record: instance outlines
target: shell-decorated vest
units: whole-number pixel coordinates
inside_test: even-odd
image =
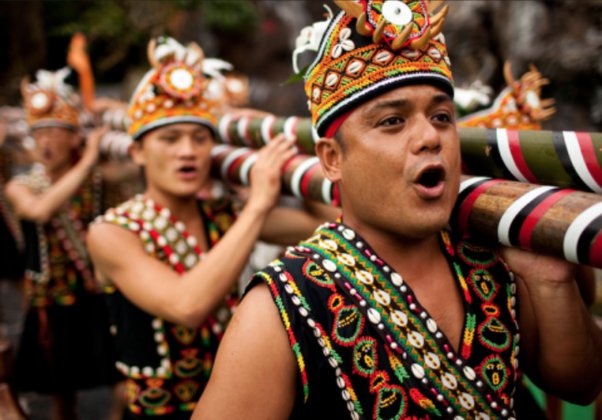
[[[88,224],[101,213],[103,185],[101,173],[94,171],[84,181],[68,201],[44,224],[24,221],[23,228],[27,248],[26,269],[26,292],[32,306],[41,307],[52,305],[68,306],[74,304],[81,293],[99,293],[100,290],[94,279],[93,272],[85,244]],[[15,181],[27,187],[35,196],[44,193],[51,185],[42,165],[34,165],[29,172],[15,177]]]
[[[146,416],[158,416],[192,411],[209,378],[218,344],[238,298],[235,291],[227,296],[223,304],[197,329],[174,324],[145,312],[132,303],[113,285],[107,285],[104,290],[107,294],[112,322],[112,331],[116,338],[117,354],[117,368],[127,377],[128,410],[135,414]],[[185,225],[174,217],[167,208],[162,208],[151,200],[139,195],[109,211],[96,221],[119,225],[137,234],[142,241],[148,254],[167,264],[179,274],[183,274],[197,264],[203,256],[195,238],[187,232]],[[199,201],[199,210],[202,217],[210,246],[215,245],[234,221],[234,210],[230,201]]]
[[[445,231],[440,234],[440,246],[447,260],[462,299],[465,312],[461,343],[453,346],[426,309],[422,307],[408,283],[355,232],[340,222],[322,225],[311,238],[288,250],[284,256],[254,278],[267,284],[287,331],[291,347],[297,361],[300,381],[293,418],[422,419],[436,417],[483,419],[513,418],[513,395],[518,375],[518,325],[516,321],[516,286],[512,274],[495,253],[464,240],[452,241],[450,232]]]

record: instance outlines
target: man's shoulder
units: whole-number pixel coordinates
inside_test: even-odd
[[[260,270],[255,273],[255,276],[261,275],[262,276],[276,277],[289,276],[293,278],[298,277],[300,266],[311,260],[309,256],[296,252],[293,247],[289,247],[283,255],[271,262]]]
[[[147,207],[141,199],[141,196],[137,195],[115,206],[108,209],[102,214],[95,218],[91,225],[91,226],[102,224],[109,224],[121,226],[133,231],[139,231],[143,223],[144,217],[149,218],[149,216],[144,214]]]
[[[258,283],[266,283],[271,290],[274,296],[281,295],[313,296],[317,297],[333,293],[337,287],[332,274],[328,272],[308,254],[300,251],[295,247],[289,247],[283,256],[275,260],[254,274],[250,287]]]
[[[16,175],[11,178],[7,185],[18,185],[27,187],[35,193],[40,192],[49,187],[50,182],[47,176],[43,165],[35,163],[29,168],[27,170]]]

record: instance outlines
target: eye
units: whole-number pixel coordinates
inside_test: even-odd
[[[378,125],[380,126],[389,127],[398,125],[403,124],[405,120],[402,118],[398,116],[393,116],[385,118],[379,121]]]
[[[164,135],[166,136],[161,136],[158,138],[162,141],[169,143],[173,143],[179,138],[176,136],[168,136]]]
[[[207,134],[198,134],[193,136],[193,140],[198,143],[200,144],[204,143],[208,141],[209,137]]]
[[[382,14],[386,20],[395,25],[401,26],[405,25],[409,23],[413,20],[413,15],[410,9],[404,2],[397,0],[390,0],[385,2],[382,7]]]
[[[453,117],[450,113],[446,112],[441,112],[434,115],[433,118],[435,121],[443,123],[450,123],[454,121]]]

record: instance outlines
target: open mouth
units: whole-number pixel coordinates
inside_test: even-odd
[[[445,173],[442,168],[429,168],[421,173],[416,182],[418,184],[427,188],[431,188],[435,187],[441,183],[444,179]]]
[[[194,166],[184,166],[179,169],[178,168],[178,172],[186,174],[191,174],[196,172],[196,167]]]

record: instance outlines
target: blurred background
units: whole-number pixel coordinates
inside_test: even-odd
[[[140,77],[147,68],[146,46],[150,36],[171,35],[181,42],[197,41],[209,57],[218,57],[230,62],[251,80],[251,106],[277,114],[308,116],[301,83],[284,84],[291,74],[291,54],[297,36],[302,28],[324,17],[326,4],[337,10],[331,1],[309,0],[101,0],[2,0],[0,4],[0,38],[7,42],[0,52],[0,105],[20,105],[19,82],[24,75],[33,75],[38,68],[54,70],[65,65],[67,47],[72,34],[78,30],[86,34],[97,84],[97,95],[127,100]],[[545,129],[602,131],[602,0],[448,0],[450,11],[444,31],[447,38],[457,86],[466,87],[478,80],[491,87],[496,95],[505,85],[502,69],[504,60],[510,60],[516,79],[526,71],[531,62],[552,82],[545,88],[542,97],[556,99],[557,114],[543,125]]]
[[[246,75],[250,81],[250,106],[282,116],[309,116],[302,83],[286,83],[292,74],[291,58],[297,36],[304,27],[325,18],[325,3],[334,11],[339,10],[330,0],[0,0],[0,39],[4,39],[5,47],[0,49],[0,106],[21,106],[20,81],[25,75],[33,76],[38,69],[55,70],[65,66],[69,41],[75,32],[85,33],[96,82],[96,95],[127,101],[138,82],[149,67],[146,50],[150,37],[169,35],[184,43],[195,41],[203,48],[207,57],[217,57],[232,63],[237,71]],[[543,128],[549,130],[602,131],[602,0],[447,0],[450,10],[444,30],[457,86],[466,88],[478,82],[491,87],[494,97],[507,85],[502,71],[505,59],[511,61],[514,78],[519,79],[533,63],[551,83],[544,87],[542,97],[555,99],[556,114],[548,121],[543,122]],[[82,392],[81,419],[103,419],[107,412],[108,390]],[[29,395],[26,403],[32,419],[45,420],[49,417],[47,400]],[[592,408],[586,413],[565,405],[565,419],[592,418]],[[598,303],[602,300],[602,287],[598,287]],[[542,405],[545,396],[538,392],[537,397]],[[602,308],[599,304],[594,311],[602,314]],[[70,82],[77,83],[75,74]]]

